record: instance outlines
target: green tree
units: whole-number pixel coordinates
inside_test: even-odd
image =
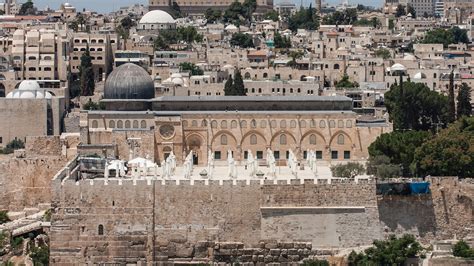
[[[344,74],[340,81],[336,83],[336,88],[355,88],[359,86],[360,85],[356,82],[352,82],[349,80],[349,76],[346,74]]]
[[[179,64],[180,70],[184,72],[185,71],[189,71],[191,74],[191,76],[203,75],[204,73],[204,71],[193,63],[185,62]]]
[[[389,30],[393,30],[395,27],[394,20],[393,19],[389,19],[388,24],[388,28]]]
[[[8,216],[8,212],[6,211],[0,211],[0,224],[3,224],[10,221],[9,217]]]
[[[232,89],[234,94],[232,95],[240,96],[244,96],[246,95],[245,88],[242,76],[240,70],[238,70],[235,75],[234,81],[233,84],[233,89]]]
[[[245,22],[245,19],[246,11],[243,5],[238,1],[234,1],[224,12],[223,18],[224,22],[232,23],[233,24],[237,26],[239,26]]]
[[[315,9],[310,4],[309,8],[305,9],[306,8],[301,7],[299,11],[298,11],[288,19],[288,27],[291,31],[295,32],[299,29],[312,30],[316,30],[318,29],[320,24],[320,20],[318,14],[317,14]]]
[[[156,37],[153,43],[153,45],[154,51],[165,50],[169,48],[169,43],[160,35]]]
[[[464,43],[469,43],[469,39],[467,35],[467,30],[457,27],[453,27],[449,29],[438,28],[428,31],[423,38],[422,43],[437,44],[443,44],[444,48],[447,48],[449,44]]]
[[[291,41],[289,37],[284,37],[278,32],[276,32],[274,36],[274,42],[275,48],[291,48]]]
[[[392,165],[396,165],[402,168],[402,174],[405,176],[409,176],[415,173],[411,167],[414,160],[416,148],[419,147],[427,140],[431,137],[431,133],[428,131],[393,131],[393,132],[382,134],[370,145],[368,149],[371,160],[375,160],[376,157],[385,156],[390,159],[387,163],[385,160],[384,164]],[[373,169],[371,166],[370,170],[372,173]]]
[[[183,17],[179,4],[175,1],[174,0],[171,6],[171,15],[175,18],[179,18]]]
[[[416,18],[416,12],[412,5],[408,4],[407,7],[407,14],[411,14],[412,16],[412,18]]]
[[[330,266],[329,262],[326,260],[312,259],[310,260],[305,260],[302,265],[303,266]]]
[[[453,254],[455,257],[470,258],[474,258],[474,249],[470,248],[466,241],[460,240],[453,246]]]
[[[330,169],[334,177],[354,178],[357,176],[365,173],[365,169],[363,165],[359,163],[353,162],[349,162],[345,164],[339,164],[331,166]]]
[[[374,175],[379,178],[384,179],[398,177],[402,175],[400,165],[392,164],[391,160],[388,156],[384,155],[379,155],[377,156],[370,156],[368,161],[366,165],[367,174]]]
[[[441,126],[446,125],[447,119],[446,109],[447,105],[447,97],[429,89],[424,83],[403,82],[403,91],[399,85],[392,85],[391,89],[385,95],[385,103],[390,119],[393,123],[394,129],[399,130],[434,130]]]
[[[127,17],[122,18],[119,25],[117,26],[116,30],[121,39],[124,40],[125,47],[124,48],[126,51],[126,42],[130,35],[130,30],[134,25],[135,27],[135,23],[130,16],[125,16]]]
[[[276,10],[273,10],[269,11],[264,14],[264,18],[268,20],[271,20],[277,22],[275,21],[279,21],[279,15],[277,11]]]
[[[95,87],[94,74],[92,60],[89,50],[89,46],[87,46],[85,51],[81,57],[81,63],[79,68],[80,84],[81,92],[81,96],[90,96],[94,94]]]
[[[34,246],[30,249],[29,257],[33,260],[33,265],[37,266],[45,266],[49,265],[49,247],[44,244],[43,244],[39,246],[38,247]]]
[[[203,36],[202,35],[198,33],[196,28],[192,26],[188,26],[186,27],[179,27],[177,30],[177,41],[181,41],[185,42],[189,44],[193,42],[198,42],[198,43],[202,42],[203,38]]]
[[[292,51],[289,53],[289,57],[293,58],[286,64],[289,66],[293,68],[294,68],[298,65],[297,64],[296,60],[302,58],[304,54],[304,52],[299,50],[294,50],[296,51]]]
[[[416,149],[414,160],[414,165],[420,175],[449,176],[470,177],[474,176],[474,117],[464,117],[452,124],[446,129],[441,130],[434,138],[426,141]]]
[[[250,35],[242,33],[234,33],[231,38],[230,43],[231,45],[240,47],[241,48],[251,48],[255,47],[252,37]]]
[[[34,2],[33,4],[32,0],[27,0],[27,2],[23,3],[21,6],[18,14],[21,15],[33,15],[37,12],[35,12]]]
[[[406,14],[405,7],[403,5],[399,4],[396,9],[396,11],[395,16],[398,17],[405,16]]]
[[[222,19],[222,11],[218,9],[216,9],[208,8],[205,12],[205,17],[208,23],[213,23],[218,21]]]
[[[249,25],[251,24],[253,16],[253,14],[256,10],[257,6],[256,0],[245,0],[242,6],[243,8],[243,15],[245,18],[245,22]]]
[[[378,57],[383,58],[385,60],[391,58],[391,55],[390,50],[382,48],[375,51],[375,56]]]
[[[225,96],[230,96],[235,95],[233,89],[233,80],[232,76],[229,76],[225,84],[224,91]]]
[[[455,98],[454,93],[454,74],[453,70],[450,74],[449,79],[448,97],[447,116],[447,122],[450,123],[454,122],[456,118]]]
[[[99,103],[93,102],[90,98],[89,101],[85,104],[83,106],[83,110],[104,110],[105,108],[105,107],[104,103]]]
[[[0,10],[0,15],[4,15],[6,13],[2,10]]]
[[[459,118],[463,116],[471,116],[472,112],[471,97],[471,89],[468,85],[467,83],[462,83],[462,85],[460,86],[457,98],[457,117]]]
[[[415,258],[421,253],[423,249],[419,243],[416,240],[414,236],[405,234],[400,239],[393,235],[392,234],[388,240],[376,240],[373,242],[373,246],[360,253],[351,252],[348,259],[348,263],[350,266],[375,265],[403,265],[408,258]]]
[[[328,15],[323,18],[323,24],[328,25],[352,25],[356,23],[358,19],[357,12],[357,10],[353,8],[348,8],[350,9],[346,9],[343,11],[336,11]],[[368,22],[367,24],[369,25],[372,23]]]
[[[13,153],[15,149],[16,150],[25,148],[25,146],[24,142],[20,139],[15,138],[6,145],[5,148],[2,149],[0,153],[7,154]]]

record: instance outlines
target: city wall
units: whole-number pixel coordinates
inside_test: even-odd
[[[374,182],[332,180],[331,185],[323,180],[301,180],[279,181],[275,184],[273,180],[186,181],[118,180],[87,180],[75,181],[73,166],[56,175],[52,183],[52,195],[53,219],[51,230],[51,252],[52,264],[82,264],[88,262],[128,263],[185,260],[190,261],[293,262],[316,256],[327,256],[339,248],[362,246],[371,244],[374,239],[382,239],[391,234],[414,233],[424,244],[436,239],[459,238],[469,235],[473,215],[472,200],[474,185],[466,181],[461,182],[454,178],[430,178],[432,194],[420,196],[377,196]],[[230,243],[235,243],[235,248],[222,248]],[[294,248],[302,243],[312,248]]]

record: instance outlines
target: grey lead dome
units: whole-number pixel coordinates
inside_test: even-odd
[[[127,63],[116,68],[109,76],[105,84],[104,93],[104,99],[149,99],[154,98],[154,84],[152,79],[148,73],[140,66],[131,63]]]

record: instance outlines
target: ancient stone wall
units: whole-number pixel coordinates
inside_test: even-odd
[[[23,158],[10,158],[0,161],[0,209],[5,209],[13,211],[19,211],[29,207],[37,207],[39,203],[51,203],[51,194],[50,183],[52,178],[64,165],[66,161],[62,157],[56,156],[49,156],[47,157]]]
[[[25,149],[27,157],[40,156],[57,156],[61,155],[62,151],[60,136],[34,136],[32,137],[26,137]]]
[[[378,199],[378,208],[381,225],[386,234],[399,234],[409,233],[414,235],[424,242],[428,242],[434,239],[451,239],[455,237],[462,238],[467,236],[474,221],[473,216],[474,210],[473,206],[474,184],[470,183],[468,179],[460,181],[455,177],[446,177],[440,178],[435,177],[426,179],[431,183],[431,194],[420,196],[416,195],[410,196],[380,196]]]
[[[92,262],[126,262],[168,260],[179,258],[191,259],[195,257],[202,241],[223,242],[239,242],[247,248],[258,247],[264,241],[275,243],[279,241],[309,243],[315,247],[344,247],[360,244],[368,245],[375,238],[380,238],[381,234],[377,229],[378,214],[376,210],[375,183],[360,184],[351,183],[326,184],[315,184],[312,179],[301,184],[299,179],[291,184],[274,185],[272,181],[261,185],[259,180],[245,181],[226,181],[210,180],[207,184],[203,181],[189,182],[162,181],[124,180],[120,184],[116,179],[104,184],[104,180],[84,180],[77,183],[71,180],[60,181],[56,180],[53,185],[53,221],[51,231],[51,252],[53,263]],[[255,254],[257,259],[270,255],[266,260],[279,261],[280,252]],[[289,261],[307,257],[300,252],[283,253]],[[236,251],[236,256],[247,255]],[[254,260],[247,256],[244,260]],[[306,252],[308,256],[314,253]]]

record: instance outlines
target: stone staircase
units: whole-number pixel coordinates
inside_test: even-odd
[[[0,225],[0,231],[7,231],[11,232],[13,237],[26,234],[40,229],[44,227],[50,227],[50,222],[43,221],[43,217],[50,206],[49,204],[42,204],[35,208],[26,208],[20,212],[10,212],[9,216],[12,221],[4,224]]]

